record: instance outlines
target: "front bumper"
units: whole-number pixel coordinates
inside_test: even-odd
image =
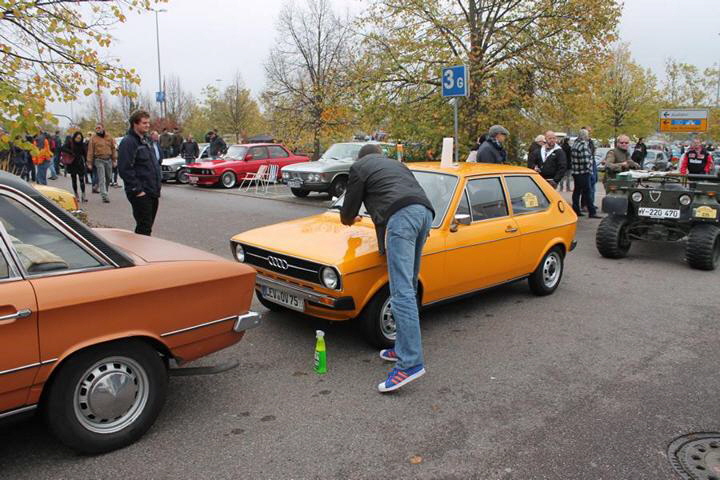
[[[173,180],[176,178],[177,174],[177,170],[164,170],[160,173],[162,173],[162,179],[165,180]]]
[[[238,316],[233,328],[234,332],[239,332],[254,328],[255,328],[261,325],[262,319],[261,315],[256,312],[251,311]]]
[[[301,298],[312,307],[318,307],[340,311],[350,311],[355,310],[355,303],[353,298],[348,296],[342,297],[334,297],[316,292],[311,289],[291,284],[283,281],[270,278],[257,273],[256,278],[256,286],[259,287],[265,286],[285,290]]]
[[[188,174],[189,182],[190,184],[205,185],[213,185],[219,183],[220,175],[208,175]],[[193,181],[194,178],[197,178],[197,182]]]
[[[321,182],[313,183],[301,180],[300,182],[300,186],[292,186],[293,182],[297,182],[297,179],[282,179],[286,184],[292,188],[297,188],[301,190],[310,191],[314,191],[323,192],[329,190],[331,183],[329,182]]]

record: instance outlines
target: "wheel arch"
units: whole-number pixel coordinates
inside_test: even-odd
[[[569,250],[568,245],[566,245],[566,241],[561,237],[557,237],[550,240],[543,249],[541,254],[534,264],[532,266],[530,272],[534,272],[538,267],[540,263],[550,250],[557,247],[560,247],[563,261]]]
[[[368,289],[362,300],[362,304],[358,305],[357,311],[358,315],[362,312],[371,300],[380,290],[386,286],[389,286],[389,275],[386,273],[374,282],[370,289]],[[420,275],[418,278],[418,293],[420,300],[420,305],[423,306],[424,286],[423,280]]]

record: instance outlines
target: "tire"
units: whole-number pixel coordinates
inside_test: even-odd
[[[70,357],[53,377],[44,405],[44,417],[51,431],[65,444],[76,451],[89,454],[103,453],[127,446],[140,438],[154,423],[165,401],[167,390],[167,369],[158,352],[142,341],[128,340],[109,343],[89,348]],[[101,389],[112,386],[112,396]]]
[[[626,257],[632,242],[627,235],[627,227],[629,223],[627,217],[616,215],[607,215],[600,223],[596,235],[596,247],[598,251],[603,257],[608,258],[617,259]]]
[[[692,227],[689,234],[686,249],[686,257],[689,265],[693,268],[703,270],[715,270],[720,262],[720,228],[714,225],[708,224],[699,224]]]
[[[176,182],[180,184],[189,184],[188,171],[186,168],[180,168],[177,173],[176,176]]]
[[[237,182],[237,178],[234,172],[229,171],[222,174],[220,178],[220,183],[224,188],[229,189],[235,186]]]
[[[299,198],[304,198],[308,196],[310,192],[311,191],[304,190],[297,188],[291,188],[291,191],[293,195]]]
[[[332,183],[328,191],[331,197],[339,197],[344,194],[347,187],[347,183],[348,179],[344,176],[340,176],[335,178]]]
[[[529,286],[532,292],[538,296],[543,296],[552,294],[560,284],[564,270],[564,254],[561,248],[556,246],[549,250],[545,255],[536,269],[528,279]]]
[[[271,311],[275,312],[279,312],[286,311],[286,308],[282,306],[268,300],[263,297],[260,291],[256,290],[256,296],[259,302],[266,308]]]
[[[359,325],[361,329],[363,336],[367,342],[377,348],[382,349],[393,347],[395,341],[396,333],[395,323],[390,310],[390,296],[389,285],[384,285],[372,298],[358,317]]]

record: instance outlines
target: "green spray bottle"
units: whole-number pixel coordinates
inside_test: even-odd
[[[324,332],[321,330],[316,330],[316,343],[314,357],[314,369],[317,374],[323,374],[327,373],[327,367],[326,346],[324,336]]]

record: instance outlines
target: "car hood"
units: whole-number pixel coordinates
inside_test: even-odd
[[[175,166],[187,163],[184,161],[186,160],[181,157],[174,157],[170,158],[167,158],[162,160],[162,165],[167,166]]]
[[[282,168],[282,172],[321,173],[340,171],[348,171],[354,161],[351,157],[346,159],[338,160],[320,160],[307,162],[303,162],[286,166]]]
[[[275,252],[297,257],[324,264],[336,266],[341,272],[347,273],[385,263],[384,257],[379,254],[376,233],[372,221],[366,217],[350,228],[340,222],[339,212],[331,211],[322,214],[251,230],[234,236],[233,241],[250,245]]]
[[[99,236],[119,249],[134,256],[138,257],[148,263],[159,262],[188,261],[228,261],[218,256],[190,247],[162,239],[136,234],[127,230],[98,228],[94,230]]]
[[[218,159],[214,160],[192,163],[190,166],[194,168],[212,169],[219,166],[223,166],[227,164],[232,163],[238,162],[238,160],[230,159]]]

